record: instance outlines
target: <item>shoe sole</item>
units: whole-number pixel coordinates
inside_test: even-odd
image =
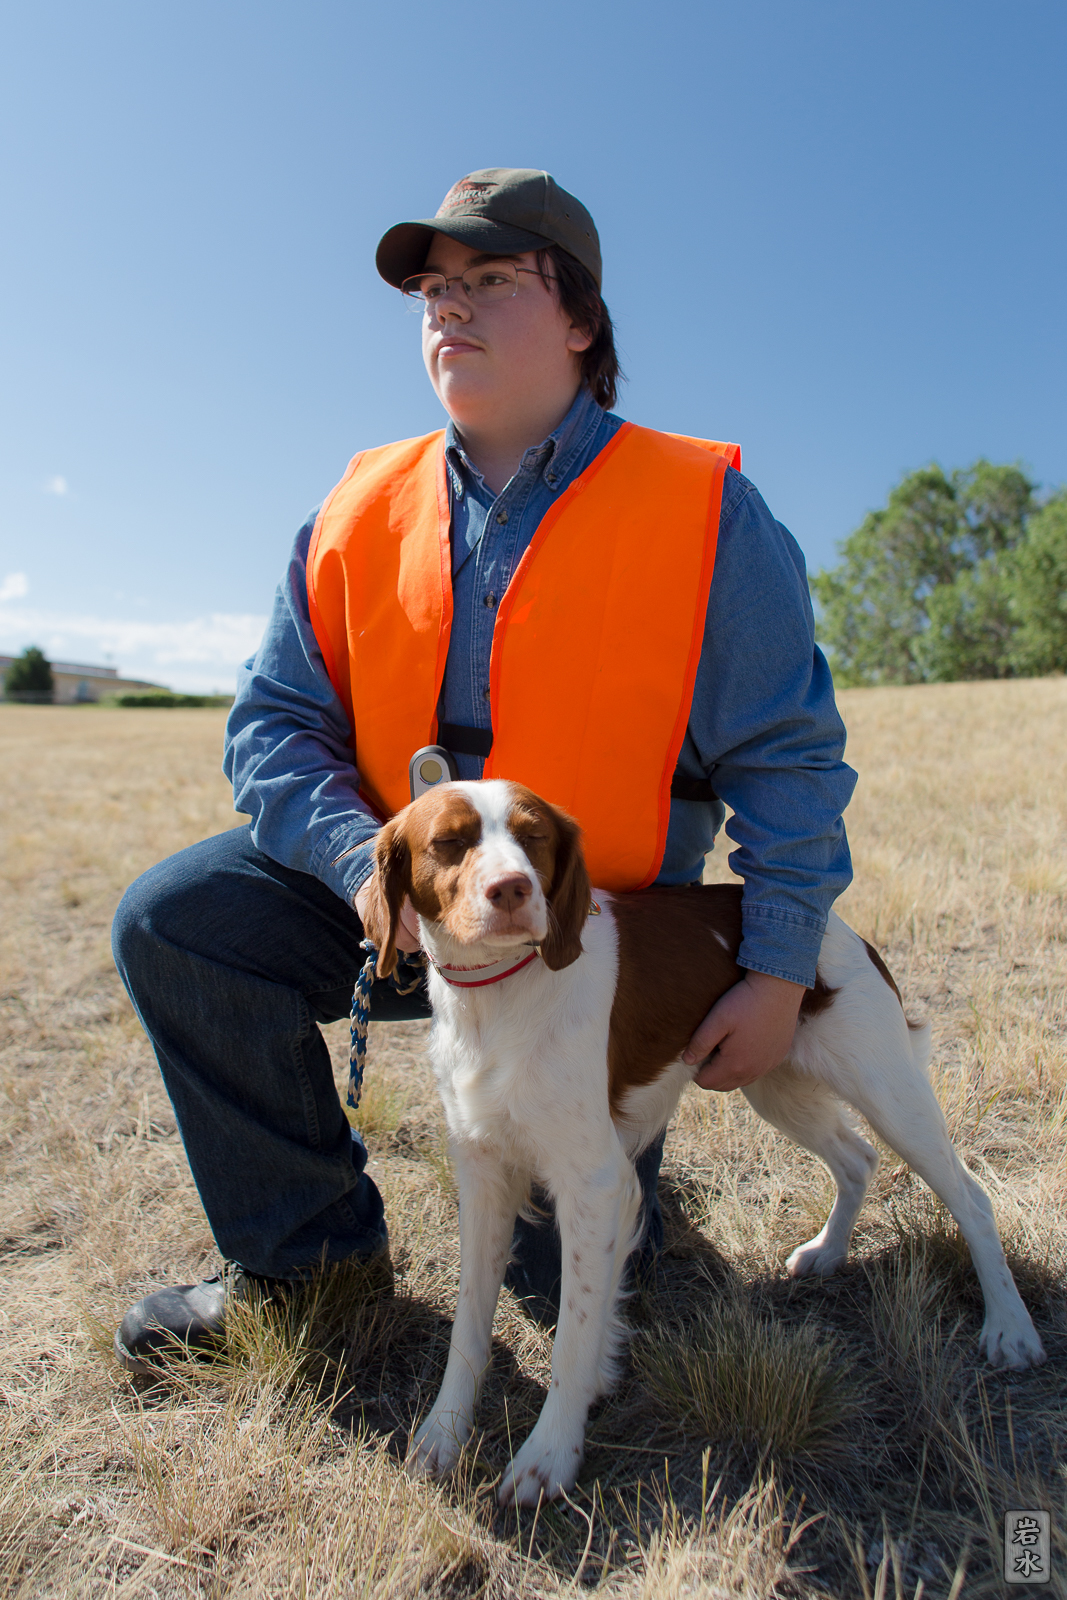
[[[156,1379],[166,1376],[168,1365],[168,1354],[178,1360],[200,1360],[208,1362],[217,1354],[217,1346],[206,1344],[195,1345],[183,1344],[176,1338],[172,1348],[162,1347],[154,1353],[155,1360],[143,1359],[133,1354],[121,1341],[117,1331],[113,1339],[113,1351],[116,1359],[123,1368],[133,1373]]]
[[[113,1341],[114,1355],[121,1366],[128,1371],[140,1375],[150,1377],[158,1377],[161,1369],[149,1365],[133,1355],[122,1343],[116,1331]]]

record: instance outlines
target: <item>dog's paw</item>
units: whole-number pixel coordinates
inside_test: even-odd
[[[842,1266],[847,1258],[847,1252],[826,1245],[821,1235],[794,1250],[786,1262],[786,1271],[791,1277],[830,1276]]]
[[[452,1470],[457,1463],[472,1429],[466,1418],[453,1411],[448,1412],[435,1410],[415,1435],[409,1447],[405,1461],[408,1472],[417,1476],[441,1476]]]
[[[979,1351],[993,1367],[1016,1371],[1023,1371],[1043,1364],[1047,1358],[1042,1342],[1028,1315],[1012,1320],[987,1319],[979,1340]]]
[[[542,1432],[539,1425],[505,1470],[498,1494],[499,1505],[506,1507],[514,1503],[523,1506],[536,1506],[540,1497],[551,1500],[574,1487],[584,1454],[584,1434],[562,1438],[555,1430]]]

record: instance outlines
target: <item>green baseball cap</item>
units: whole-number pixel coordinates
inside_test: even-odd
[[[398,288],[405,279],[422,271],[433,233],[439,232],[479,250],[512,254],[557,245],[576,258],[591,274],[599,289],[602,277],[600,245],[594,221],[580,201],[559,186],[548,172],[531,169],[492,168],[472,172],[453,185],[433,218],[401,223],[386,231],[376,252],[376,269],[387,282]]]

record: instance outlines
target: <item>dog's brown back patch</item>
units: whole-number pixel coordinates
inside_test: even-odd
[[[723,884],[680,887],[655,887],[613,897],[612,906],[618,932],[618,977],[610,1024],[608,1059],[610,1107],[616,1115],[628,1090],[653,1082],[685,1049],[695,1031],[717,1000],[745,975],[736,960],[741,941],[741,887]],[[813,1016],[830,1006],[837,991],[817,977],[814,987],[806,992],[800,1008],[801,1016]]]
[[[741,890],[731,884],[693,887],[657,887],[613,897],[612,905],[618,933],[618,976],[609,1034],[609,1093],[612,1112],[617,1113],[627,1090],[652,1082],[685,1048],[695,1030],[717,999],[744,976],[735,959],[741,940]]]
[[[868,940],[863,940],[863,944],[872,963],[882,978],[895,994],[902,1008],[904,1004],[900,990],[884,960],[875,947]]]

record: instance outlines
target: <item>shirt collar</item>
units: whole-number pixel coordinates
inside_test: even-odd
[[[525,452],[516,476],[526,473],[538,473],[550,489],[559,490],[565,486],[574,463],[588,444],[605,413],[583,383],[565,417],[554,431],[539,445],[531,447]],[[484,480],[465,452],[459,435],[451,419],[445,431],[445,452],[455,489],[463,493],[464,479],[469,487],[484,486]]]

